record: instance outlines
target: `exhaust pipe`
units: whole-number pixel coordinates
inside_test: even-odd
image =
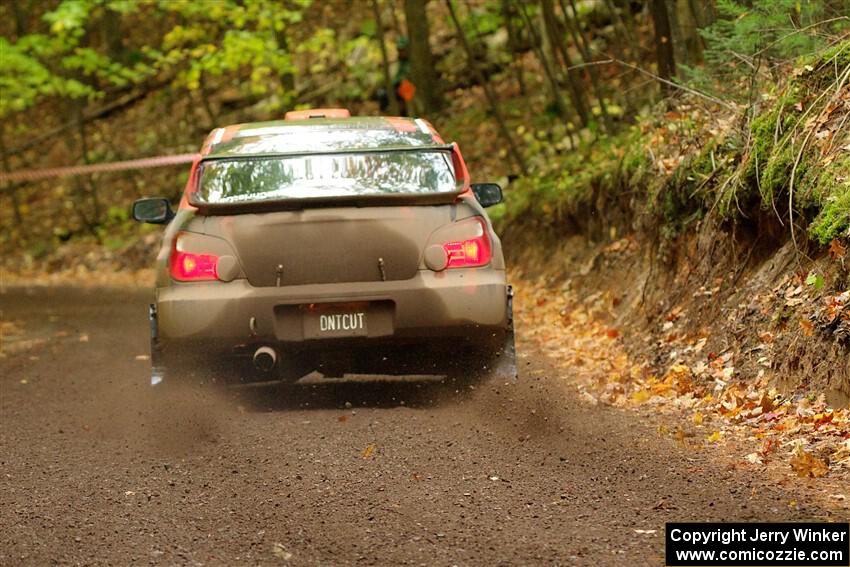
[[[253,356],[253,363],[256,369],[264,373],[267,373],[274,369],[277,363],[277,358],[278,358],[276,350],[268,346],[260,346],[255,352]]]

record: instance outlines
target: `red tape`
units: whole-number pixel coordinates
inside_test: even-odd
[[[52,168],[6,172],[0,172],[0,184],[13,182],[32,181],[55,177],[61,177],[96,173],[160,167],[192,163],[198,156],[195,152],[186,154],[170,155],[114,162]]]

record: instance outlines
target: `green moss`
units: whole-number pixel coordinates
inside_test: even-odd
[[[845,157],[840,160],[835,160],[818,175],[811,192],[811,201],[821,204],[822,208],[810,226],[809,231],[810,235],[821,244],[825,244],[836,237],[850,233],[850,157]]]
[[[810,235],[821,244],[826,244],[834,238],[847,234],[848,229],[850,229],[850,188],[845,188],[842,194],[835,196],[835,198],[828,200],[810,228]]]

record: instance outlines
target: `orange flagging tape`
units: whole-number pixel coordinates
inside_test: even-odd
[[[94,173],[158,167],[190,163],[199,156],[195,152],[186,154],[170,155],[114,162],[52,168],[6,172],[0,172],[0,183],[31,181],[48,178],[78,175]]]

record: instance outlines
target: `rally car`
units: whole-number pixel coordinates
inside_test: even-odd
[[[211,131],[194,163],[177,212],[165,198],[143,198],[133,204],[133,217],[140,222],[168,224],[157,259],[155,303],[150,306],[152,384],[184,380],[296,380],[315,370],[328,378],[359,374],[436,375],[473,378],[515,375],[511,291],[507,283],[501,244],[484,209],[502,200],[498,184],[472,184],[458,145],[446,143],[426,119],[351,116],[343,109],[289,112],[284,120],[233,125]]]

